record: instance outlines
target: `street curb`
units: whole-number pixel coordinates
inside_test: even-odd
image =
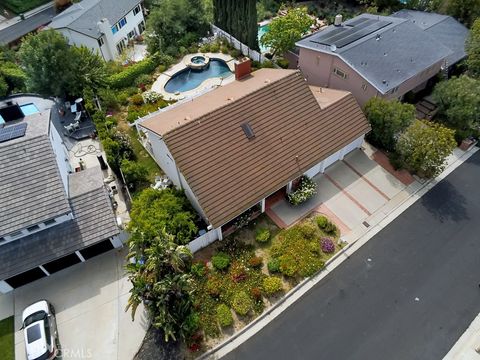
[[[357,250],[386,226],[412,205],[431,189],[463,163],[480,149],[474,146],[466,152],[444,170],[440,175],[433,179],[426,181],[416,190],[394,208],[383,218],[375,225],[367,229],[367,231],[348,244],[326,262],[324,267],[313,275],[303,280],[293,288],[283,297],[258,317],[227,339],[210,350],[195,359],[202,360],[211,358],[218,359],[232,351],[259,331],[277,316],[278,316],[297,300],[296,298],[283,309],[279,309],[282,304],[284,304],[301,290],[305,293],[310,290],[313,286],[319,282]],[[253,332],[244,340],[235,346],[221,354],[216,354],[232,343],[250,330]],[[358,246],[341,261],[337,264],[334,264],[332,270],[328,267],[346,253],[350,249],[356,245]],[[282,310],[255,331],[253,328],[261,323],[276,310]],[[411,202],[408,205],[397,214],[397,210],[404,206],[407,202]],[[312,286],[307,287],[308,283]]]

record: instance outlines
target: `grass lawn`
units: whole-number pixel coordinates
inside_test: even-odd
[[[53,0],[3,0],[2,5],[13,12],[17,14],[23,13],[33,9],[44,4],[51,2]]]
[[[14,360],[14,318],[13,316],[0,321],[0,352],[2,360]]]

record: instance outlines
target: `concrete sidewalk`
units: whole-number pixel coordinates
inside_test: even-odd
[[[447,160],[447,165],[444,171],[436,178],[428,181],[420,182],[416,181],[394,197],[388,204],[376,211],[369,219],[369,226],[360,226],[343,238],[349,243],[344,249],[328,261],[324,269],[312,278],[307,278],[294,288],[283,298],[251,323],[215,348],[203,355],[198,359],[217,359],[229,353],[258,332],[300,298],[372,238],[437,184],[452,172],[471,156],[480,149],[473,147],[465,152],[457,148]],[[462,352],[458,352],[447,359],[463,359],[463,353],[467,356],[472,354],[471,348],[478,344],[473,344],[473,337],[480,335],[480,321],[478,317],[472,329],[472,335],[466,335],[467,340],[462,340],[458,348],[466,350]],[[477,359],[475,357],[465,357],[465,359]]]
[[[480,360],[480,313],[473,321],[464,333],[453,347],[447,354],[444,358],[444,360]]]

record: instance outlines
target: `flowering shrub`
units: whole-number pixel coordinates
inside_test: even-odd
[[[283,288],[282,280],[279,278],[274,276],[270,276],[263,279],[263,288],[264,292],[268,295],[271,295],[282,290]]]
[[[299,185],[298,189],[291,193],[287,197],[289,202],[293,205],[298,205],[306,201],[312,197],[316,194],[317,184],[313,180],[306,176],[302,176]]]
[[[252,297],[255,301],[261,301],[262,296],[262,292],[260,288],[256,287],[255,287],[250,290],[250,293]]]
[[[219,252],[213,256],[211,262],[212,260],[212,264],[216,269],[220,270],[224,270],[229,266],[230,262],[230,256],[225,253],[221,252]]]
[[[192,264],[191,269],[192,270],[190,270],[193,275],[198,278],[202,278],[206,274],[207,270],[206,265],[200,262],[198,263],[196,263]]]
[[[336,225],[330,221],[324,216],[320,216],[316,218],[317,226],[327,234],[332,236],[336,236],[338,233],[338,229]]]
[[[255,256],[251,258],[250,258],[248,262],[248,265],[253,268],[259,268],[261,267],[263,263],[263,258],[261,257]]]
[[[321,239],[321,248],[323,252],[329,254],[329,253],[333,253],[335,250],[335,246],[333,241],[332,240],[332,239],[326,237]]]
[[[159,93],[152,91],[148,91],[142,94],[145,103],[155,103],[161,99],[162,99],[162,97]]]
[[[280,262],[278,258],[274,258],[268,262],[267,265],[269,272],[272,273],[280,272]]]
[[[259,229],[256,234],[256,241],[260,243],[265,243],[269,241],[270,239],[270,231],[266,228],[261,228],[263,229]]]
[[[222,327],[227,327],[233,324],[233,318],[230,310],[229,307],[224,304],[221,304],[217,306],[216,311],[217,319],[219,323]]]
[[[244,316],[248,314],[253,308],[253,302],[252,300],[245,291],[240,291],[234,295],[232,306],[236,313],[242,316]]]

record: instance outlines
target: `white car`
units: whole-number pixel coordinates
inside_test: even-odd
[[[41,300],[27,307],[22,314],[22,327],[24,332],[27,360],[49,360],[54,359],[57,355],[58,350],[57,343],[58,338],[53,306],[45,300]]]

